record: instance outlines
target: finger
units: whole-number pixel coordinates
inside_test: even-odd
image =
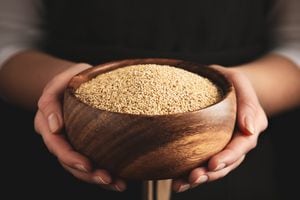
[[[236,133],[235,133],[233,138],[229,144],[225,147],[225,149],[211,158],[208,163],[208,169],[211,171],[217,171],[222,169],[234,163],[235,162],[244,155],[247,154],[251,149],[256,148],[258,135],[245,136],[238,132]]]
[[[244,155],[237,160],[237,161],[230,165],[226,167],[221,170],[217,171],[210,171],[205,174],[208,176],[208,180],[207,181],[209,182],[214,181],[221,178],[225,176],[230,172],[236,168],[242,163],[245,158],[245,155]]]
[[[89,183],[99,184],[99,182],[96,182],[94,181],[92,175],[91,177],[91,173],[85,173],[76,169],[72,168],[68,166],[62,162],[60,160],[60,163],[66,171],[70,172],[72,175],[78,179],[86,182]]]
[[[34,128],[36,132],[36,133],[41,134],[40,129],[39,127],[43,125],[40,123],[43,117],[42,112],[41,114],[40,110],[38,110],[35,116],[34,121]]]
[[[38,102],[38,107],[39,109],[47,120],[49,130],[53,133],[58,131],[62,128],[63,124],[62,114],[61,109],[61,96],[69,81],[72,77],[81,71],[90,67],[92,67],[90,65],[86,64],[78,64],[73,67],[69,69],[58,75],[49,82],[44,89],[41,97]]]
[[[265,116],[264,112],[263,112],[254,90],[250,83],[245,76],[239,73],[232,76],[232,80],[235,88],[236,88],[237,100],[237,107],[238,105],[237,112],[237,118],[239,126],[239,127],[242,131],[248,135],[257,134],[260,132],[260,128],[256,124],[255,118],[262,114],[265,118]]]
[[[208,176],[206,175],[207,171],[207,169],[203,167],[199,167],[191,171],[191,172],[189,176],[189,182],[192,186],[192,187],[196,184],[200,184],[206,182],[208,180]]]
[[[260,104],[256,94],[250,82],[247,77],[240,72],[234,71],[230,71],[223,67],[216,65],[210,66],[215,69],[220,71],[227,76],[229,80],[233,83],[235,90],[237,98],[237,119],[239,127],[242,132],[247,135],[257,134],[263,130],[267,127],[267,119],[265,114]]]
[[[225,147],[226,148],[211,158],[208,163],[208,169],[211,171],[217,171],[222,169],[232,164],[238,160],[240,158],[247,153],[252,149],[256,147],[258,135],[245,136],[238,132],[236,132],[233,138],[229,144]]]
[[[125,190],[126,190],[127,185],[126,185],[125,181],[119,178],[112,179],[112,178],[108,171],[103,169],[96,169],[93,173],[93,178],[96,182],[99,181],[101,183],[109,184],[108,190],[109,189],[110,189],[121,192]]]
[[[125,181],[121,179],[116,179],[113,184],[114,189],[120,192],[121,192],[125,191],[127,186],[126,185]]]
[[[112,179],[110,175],[107,170],[102,169],[98,169],[94,171],[93,174],[93,179],[95,182],[99,182],[101,184],[108,184],[112,183]]]
[[[189,189],[190,187],[190,185],[186,180],[182,179],[175,179],[177,180],[173,180],[172,183],[172,187],[173,191],[178,192],[183,192]]]
[[[100,177],[102,177],[102,174],[99,173],[95,175],[96,174],[90,173],[85,173],[70,167],[66,165],[62,162],[60,162],[64,169],[69,172],[75,177],[78,179],[88,183],[101,185],[102,186],[107,189],[110,188],[111,190],[115,190],[113,186],[106,182],[102,182],[102,180],[105,178],[101,178],[101,182],[99,178]]]
[[[120,192],[122,192],[126,190],[126,185],[124,181],[120,179],[116,179],[118,180],[115,180],[111,183],[107,185],[103,184],[105,185],[101,185],[102,188],[109,190]]]
[[[245,157],[245,155],[244,155],[232,164],[221,170],[216,172],[212,171],[213,172],[204,170],[206,169],[198,168],[193,170],[193,182],[190,183],[192,188],[196,187],[203,183],[208,182],[214,181],[221,178],[225,176],[231,171],[238,167],[241,164]]]
[[[246,137],[244,135],[236,133],[232,140],[223,151],[219,153],[210,159],[208,166],[210,171],[221,171],[225,168],[230,169],[228,167],[234,164],[250,150],[255,147],[257,139],[257,135]],[[189,184],[183,179],[175,180],[173,183],[173,187],[174,191],[178,191],[182,186],[186,191],[186,188],[194,187],[195,184],[200,184],[206,182],[209,178],[207,174],[207,168],[196,168],[190,173],[189,180]]]
[[[125,190],[126,189],[126,185],[124,181],[120,179],[118,179],[113,182],[112,182],[110,177],[107,171],[105,170],[96,170],[95,172],[91,173],[84,173],[68,166],[63,163],[60,164],[75,177],[81,180],[89,183],[96,184],[100,185],[102,188],[114,191],[118,191],[121,192]]]
[[[91,171],[92,167],[88,159],[72,149],[72,148],[62,135],[46,134],[43,138],[46,145],[51,151],[60,160],[65,164],[73,168],[75,168],[84,172],[88,172]]]
[[[51,96],[47,94],[44,92],[38,102],[38,107],[40,112],[47,120],[47,127],[51,133],[55,133],[60,131],[59,130],[63,127],[62,110],[60,99],[58,99],[58,97]]]
[[[36,125],[36,129],[39,130],[40,134],[41,134],[45,144],[51,153],[52,153],[57,156],[60,161],[72,168],[75,168],[84,172],[87,172],[91,170],[91,164],[88,159],[77,152],[73,150],[69,143],[66,140],[63,135],[59,135],[50,133],[47,127],[46,120],[41,114],[37,119]]]

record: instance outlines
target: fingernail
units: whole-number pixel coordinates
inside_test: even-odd
[[[185,184],[180,186],[178,191],[176,192],[183,192],[189,189],[190,187],[190,185],[189,184]]]
[[[200,184],[206,182],[208,180],[208,176],[206,175],[202,175],[193,183],[196,184]]]
[[[100,184],[105,184],[105,185],[109,184],[109,181],[105,180],[105,178],[100,176],[95,176],[94,178],[93,176],[93,181],[94,179],[95,183]]]
[[[51,132],[51,133],[55,133],[59,128],[59,125],[58,118],[56,114],[53,113],[49,115],[48,118],[48,125]]]
[[[221,163],[218,165],[217,166],[214,170],[215,171],[217,171],[222,169],[227,165],[225,163]]]
[[[245,119],[245,123],[246,133],[247,135],[251,135],[255,134],[255,130],[254,126],[252,122],[253,121],[250,117],[246,117]]]
[[[119,192],[123,192],[124,190],[124,188],[122,188],[116,184],[114,186],[115,190]]]
[[[88,170],[81,164],[75,164],[75,168],[79,170],[79,171],[86,172],[87,174]]]

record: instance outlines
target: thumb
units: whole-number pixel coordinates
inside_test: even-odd
[[[38,102],[38,110],[46,120],[48,125],[48,128],[51,133],[55,133],[59,131],[62,128],[63,124],[62,113],[61,109],[62,110],[60,102],[59,97],[55,95],[49,95],[46,90],[42,95]]]
[[[39,110],[47,121],[49,130],[51,133],[55,133],[59,131],[63,126],[63,122],[61,102],[62,94],[68,83],[73,76],[86,69],[92,67],[92,66],[87,64],[81,63],[83,64],[77,64],[65,71],[61,73],[56,76],[46,85],[40,98],[38,102],[38,108]]]
[[[246,135],[250,135],[257,134],[262,130],[259,129],[261,129],[256,122],[260,120],[255,119],[258,119],[265,116],[256,94],[250,82],[246,77],[246,76],[239,72],[235,72],[234,74],[230,76],[231,80],[232,81],[236,91],[237,99],[237,118],[239,127],[242,132]]]
[[[236,94],[237,98],[237,120],[239,128],[243,134],[248,135],[258,134],[261,131],[265,129],[267,125],[267,121],[266,116],[260,104],[256,94],[250,82],[246,76],[242,73],[238,71],[233,68],[229,69],[216,65],[212,65],[211,67],[223,73],[232,83],[235,89]]]

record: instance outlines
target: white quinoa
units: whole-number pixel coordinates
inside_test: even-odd
[[[150,115],[162,115],[180,113],[197,110],[216,103],[221,100],[222,94],[218,87],[208,79],[182,69],[166,65],[145,64],[133,65],[121,68],[99,75],[93,79],[81,85],[75,92],[75,96],[85,103],[96,108],[109,111],[124,113]]]

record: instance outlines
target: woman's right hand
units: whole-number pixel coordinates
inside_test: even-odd
[[[123,191],[126,189],[126,185],[124,181],[120,179],[113,179],[107,171],[103,169],[93,169],[91,162],[84,156],[74,150],[61,132],[63,126],[62,107],[61,103],[64,90],[72,77],[82,71],[92,66],[85,64],[76,64],[65,71],[57,75],[46,85],[38,102],[38,108],[34,122],[36,132],[41,135],[49,151],[57,157],[61,165],[75,177],[86,182],[98,184],[104,188],[119,191]]]

